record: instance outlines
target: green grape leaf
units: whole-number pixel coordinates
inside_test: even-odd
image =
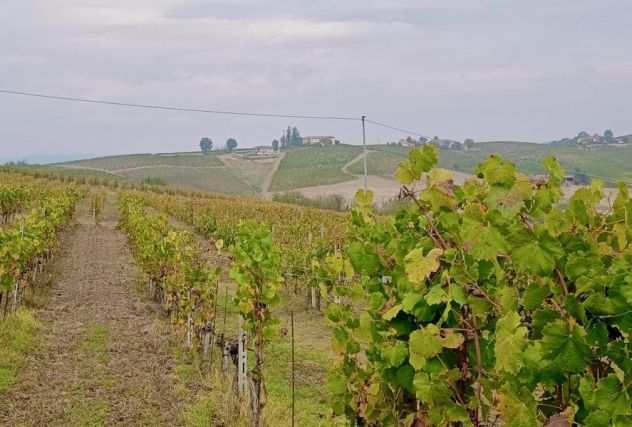
[[[449,295],[451,299],[460,305],[465,305],[467,302],[465,291],[462,287],[455,283],[451,282],[449,286]]]
[[[463,223],[462,234],[464,248],[476,259],[481,260],[487,260],[494,261],[499,254],[508,252],[509,246],[502,234],[499,230],[492,226],[486,226],[476,221],[465,218]]]
[[[349,244],[346,250],[354,269],[359,272],[365,274],[374,274],[380,267],[381,263],[378,255],[370,248],[359,242],[354,242]]]
[[[548,289],[535,283],[531,283],[526,290],[523,297],[523,303],[524,307],[528,310],[534,310],[540,308],[545,298],[548,294]]]
[[[431,169],[437,162],[438,158],[436,148],[430,144],[426,144],[422,147],[416,148],[410,151],[408,160],[401,162],[395,173],[395,177],[401,184],[409,184],[420,179],[422,174],[431,170]]]
[[[435,325],[431,324],[422,329],[416,330],[410,334],[409,342],[410,364],[416,369],[421,369],[426,364],[426,360],[440,354],[443,348],[439,335],[439,330]]]
[[[498,299],[500,304],[505,312],[512,312],[517,310],[518,306],[518,291],[514,288],[506,286],[500,289],[498,293]]]
[[[544,158],[543,164],[548,174],[550,183],[556,185],[556,186],[561,184],[564,178],[565,174],[564,170],[558,160],[553,157],[549,156]]]
[[[496,366],[498,370],[514,374],[518,373],[524,364],[523,357],[523,352],[527,342],[527,336],[528,332],[527,327],[521,326],[521,319],[519,314],[515,312],[511,312],[499,319],[496,325],[496,341],[495,346]]]
[[[624,386],[615,374],[611,374],[600,380],[595,386],[589,378],[585,377],[580,379],[579,391],[586,407],[592,411],[603,410],[613,418],[620,415],[632,415],[632,402],[629,397]]]
[[[512,162],[501,159],[498,155],[492,155],[477,167],[476,172],[477,175],[482,176],[489,185],[494,186],[511,187],[514,183],[516,179],[516,167]]]
[[[450,300],[447,293],[445,292],[440,284],[439,284],[432,287],[428,293],[424,297],[425,301],[430,305],[435,305],[443,303],[449,302]]]
[[[411,183],[421,178],[419,173],[419,175],[416,174],[412,164],[409,160],[403,160],[400,164],[396,170],[394,175],[396,180],[402,184],[406,185]]]
[[[387,361],[391,367],[398,367],[406,361],[408,357],[408,348],[405,342],[401,341],[397,341],[396,343],[391,345],[385,349],[383,353]]]
[[[409,158],[412,163],[417,171],[421,173],[429,172],[436,164],[438,160],[438,155],[436,147],[431,144],[425,144],[422,146],[414,149],[410,151]]]
[[[543,358],[550,361],[556,369],[562,372],[577,373],[584,370],[590,357],[590,350],[579,330],[577,326],[570,328],[566,322],[560,319],[553,322],[544,327],[542,342]]]
[[[428,402],[432,400],[432,389],[433,383],[428,374],[424,372],[417,372],[414,377],[413,381],[413,385],[415,389],[416,398],[423,402]]]
[[[412,313],[415,307],[423,298],[422,294],[415,292],[410,292],[405,295],[402,301],[402,307],[404,311],[408,313]]]
[[[512,258],[517,267],[520,271],[538,274],[544,276],[550,275],[555,267],[555,260],[548,251],[545,251],[541,246],[534,242],[533,242],[517,248],[512,252]]]
[[[518,394],[505,385],[498,395],[498,411],[502,416],[504,426],[509,427],[531,427],[539,425],[537,418],[536,406],[533,395],[526,390],[521,390]]]
[[[337,373],[333,373],[328,376],[327,386],[329,391],[334,395],[338,396],[343,395],[347,393],[347,385],[348,383],[347,378]]]

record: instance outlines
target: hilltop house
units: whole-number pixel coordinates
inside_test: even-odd
[[[419,139],[416,139],[410,136],[408,136],[408,137],[400,139],[397,143],[393,143],[393,144],[405,147],[413,147],[427,143],[430,139],[423,137],[419,137]]]
[[[307,136],[302,138],[303,145],[307,146],[312,145],[322,145],[320,146],[329,145],[335,145],[341,142],[333,136]]]

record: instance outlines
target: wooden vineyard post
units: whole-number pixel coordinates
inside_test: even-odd
[[[295,344],[294,337],[294,312],[292,311],[290,312],[291,330],[291,395],[292,401],[291,405],[292,419],[291,425],[294,427],[295,423],[295,347],[294,342]]]
[[[209,360],[209,348],[211,339],[212,331],[212,327],[211,327],[206,326],[203,330],[203,360]]]
[[[192,322],[193,324],[192,315],[192,309],[193,308],[189,307],[187,315],[187,334],[186,343],[188,348],[191,348],[193,343],[192,344],[193,327]],[[188,294],[188,299],[190,305],[191,303],[191,290],[189,287]]]
[[[238,389],[240,394],[244,394],[246,390],[247,378],[247,359],[246,332],[243,330],[242,325],[243,320],[240,316],[239,325],[238,350]]]
[[[228,342],[224,342],[223,351],[223,371],[227,373],[228,369],[230,361],[230,346]]]
[[[17,311],[18,307],[19,297],[18,292],[19,294],[19,283],[17,280],[14,284],[13,291],[13,299],[12,312],[13,312]]]
[[[0,291],[0,310],[2,313],[2,317],[3,319],[7,316],[8,296],[9,292],[7,291]]]
[[[210,346],[210,364],[213,365],[213,354],[215,345],[217,317],[218,306],[219,292],[219,278],[217,278],[216,283],[214,297],[214,302],[213,317],[212,322],[205,325],[204,331],[204,360],[208,359],[209,344]]]
[[[307,292],[306,298],[306,302],[308,309],[314,309],[315,307],[315,291],[313,287],[309,286],[310,284],[308,280],[308,286],[306,290]],[[312,249],[312,245],[313,237],[311,230],[308,234],[308,247]]]

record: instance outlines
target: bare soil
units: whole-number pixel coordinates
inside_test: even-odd
[[[179,418],[185,403],[175,390],[177,385],[168,324],[160,319],[157,306],[142,300],[135,288],[140,273],[134,263],[124,235],[115,228],[118,216],[114,200],[109,197],[99,226],[93,223],[88,200],[79,206],[74,223],[63,233],[61,249],[48,268],[52,285],[48,302],[35,313],[41,325],[38,349],[30,355],[16,385],[0,398],[0,426],[161,426],[183,425]]]

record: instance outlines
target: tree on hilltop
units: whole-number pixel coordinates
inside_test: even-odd
[[[303,145],[302,138],[299,131],[296,127],[293,127],[291,132],[290,141],[290,145],[295,146],[301,146]]]
[[[607,129],[606,131],[605,129],[603,136],[606,140],[610,141],[614,139],[614,134],[612,130],[611,129]]]
[[[213,143],[211,139],[207,137],[202,137],[199,144],[201,151],[205,154],[207,154],[212,151],[213,145]]]
[[[228,151],[233,151],[238,146],[238,142],[233,138],[229,138],[226,142],[226,147]]]

